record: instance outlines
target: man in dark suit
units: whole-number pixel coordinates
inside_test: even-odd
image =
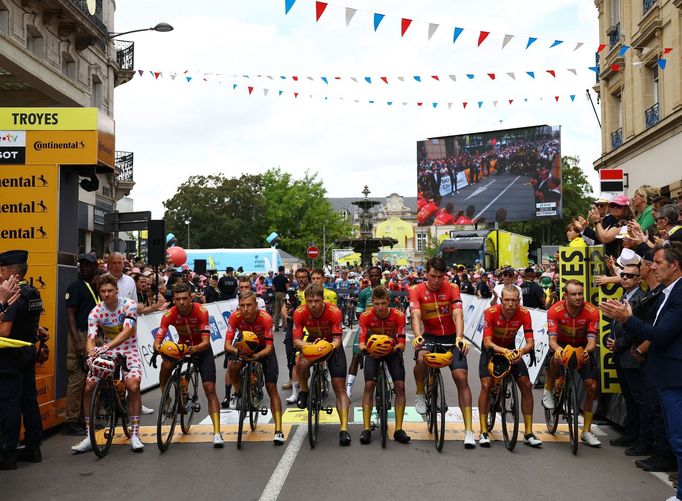
[[[666,418],[666,425],[671,445],[677,460],[678,476],[682,465],[682,328],[682,273],[682,243],[672,242],[656,248],[652,269],[657,279],[666,287],[652,326],[633,316],[631,307],[614,300],[601,303],[600,307],[604,314],[624,324],[625,329],[633,333],[637,338],[651,341],[651,346],[648,353],[652,378],[657,386]],[[682,501],[682,488],[678,487],[677,496],[669,499]]]

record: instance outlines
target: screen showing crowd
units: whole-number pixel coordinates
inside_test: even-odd
[[[538,217],[561,217],[562,202],[560,126],[537,126],[426,139],[417,143],[418,192],[418,224],[423,226],[432,225],[472,224],[487,222],[526,221]]]

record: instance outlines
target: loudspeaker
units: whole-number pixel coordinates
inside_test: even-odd
[[[165,265],[166,261],[165,228],[165,220],[150,220],[148,224],[148,256],[147,260],[148,264],[161,266]]]
[[[197,274],[205,274],[207,270],[206,271],[207,265],[207,260],[205,259],[195,259],[194,262],[194,272]]]

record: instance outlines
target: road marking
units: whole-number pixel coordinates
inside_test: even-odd
[[[478,218],[504,194],[521,176],[517,176],[505,189],[500,192],[498,196],[493,199],[487,206],[476,215],[475,214],[474,219]]]
[[[465,199],[465,201],[487,190],[488,187],[493,184],[496,180],[494,179],[486,185],[478,188],[469,196]]]
[[[212,442],[213,436],[213,429],[212,425],[193,425],[189,433],[185,435],[181,432],[179,422],[176,426],[172,442],[175,443],[208,443]],[[259,423],[255,431],[251,431],[248,423],[245,423],[245,429],[242,437],[244,441],[253,442],[267,442],[272,440],[275,429],[274,424],[263,424]],[[139,435],[142,442],[147,444],[156,443],[157,437],[157,426],[141,426]],[[238,431],[238,425],[223,425],[221,431],[225,442],[236,442]],[[116,445],[128,444],[129,440],[122,432],[122,430],[117,429],[113,441]],[[283,424],[282,430],[287,437],[292,427],[291,425]]]
[[[354,334],[354,330],[351,328],[349,328],[348,333],[347,332],[343,339],[343,343],[342,343],[344,348],[347,347],[348,343],[349,340],[351,335]]]
[[[277,466],[273,472],[260,498],[261,501],[273,501],[277,500],[304,440],[307,433],[307,425],[300,425],[297,429],[293,436]]]

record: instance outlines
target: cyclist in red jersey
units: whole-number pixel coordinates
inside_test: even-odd
[[[531,316],[529,311],[520,305],[520,294],[518,289],[509,284],[502,289],[502,304],[493,306],[487,309],[484,314],[483,349],[480,359],[479,368],[479,376],[481,380],[481,388],[478,403],[481,433],[478,444],[484,447],[490,447],[490,440],[487,427],[487,417],[489,409],[489,397],[493,384],[493,379],[488,370],[488,364],[493,354],[498,353],[505,355],[511,363],[511,372],[521,392],[521,408],[525,424],[524,444],[534,447],[539,447],[543,444],[532,431],[533,401],[532,386],[527,368],[522,356],[534,351],[534,340]],[[522,348],[516,349],[516,336],[519,329],[523,329],[525,344]]]
[[[372,291],[372,307],[367,311],[361,314],[359,320],[359,352],[365,352],[367,338],[374,334],[382,334],[391,337],[395,343],[394,351],[383,357],[394,384],[395,395],[395,425],[394,440],[403,443],[408,443],[411,439],[402,428],[406,401],[405,394],[405,370],[402,355],[405,348],[405,315],[394,308],[389,308],[389,293],[383,286],[376,286]],[[360,437],[360,442],[368,445],[371,441],[370,422],[371,418],[373,397],[376,386],[377,372],[380,359],[367,355],[365,359],[365,366],[364,370],[365,384],[362,402],[364,428]]]
[[[435,257],[428,260],[425,267],[427,281],[414,286],[409,290],[412,329],[415,337],[413,346],[419,350],[424,342],[430,342],[458,345],[453,350],[453,360],[450,366],[451,373],[458,390],[458,400],[464,418],[465,430],[464,444],[466,448],[476,448],[472,424],[472,396],[468,381],[468,365],[465,357],[469,350],[469,344],[464,338],[464,323],[461,298],[458,286],[447,281],[447,268],[443,258]],[[427,368],[423,360],[424,351],[420,351],[414,368],[414,375],[417,387],[415,405],[416,410],[421,414],[426,414],[426,406],[424,384]]]
[[[169,337],[169,330],[171,326],[177,331],[179,338],[177,343],[186,345],[190,354],[196,355],[196,360],[202,380],[202,385],[208,401],[208,406],[214,432],[213,441],[214,448],[223,448],[224,442],[220,430],[220,406],[215,388],[216,372],[213,351],[211,345],[208,310],[203,305],[193,302],[189,285],[185,283],[178,283],[173,288],[173,300],[174,306],[165,312],[161,319],[161,324],[155,336],[154,350],[158,351],[165,338]],[[173,369],[174,365],[171,361],[164,359],[161,365],[159,379],[162,391]]]
[[[306,288],[304,293],[306,304],[299,307],[295,310],[293,317],[293,331],[294,347],[299,350],[318,338],[322,338],[331,343],[335,349],[327,361],[328,369],[331,377],[331,381],[336,397],[336,405],[340,420],[340,445],[347,446],[351,444],[351,437],[348,431],[348,416],[350,401],[345,390],[345,382],[347,365],[345,353],[342,344],[342,335],[343,331],[341,310],[335,306],[324,302],[324,290],[320,285],[312,284]],[[302,409],[306,408],[308,395],[308,384],[311,362],[303,356],[299,356],[296,363],[296,369],[301,387],[298,399],[298,407]],[[307,340],[304,340],[304,328],[308,332]]]
[[[563,290],[565,299],[554,304],[547,313],[549,344],[550,350],[554,352],[547,374],[545,387],[542,400],[543,406],[549,409],[553,409],[555,405],[554,396],[554,383],[561,365],[560,361],[562,348],[568,345],[584,348],[584,363],[579,372],[583,380],[586,394],[583,406],[584,425],[581,440],[591,447],[599,447],[601,443],[595,434],[590,431],[593,417],[593,405],[597,397],[599,387],[597,381],[598,376],[597,368],[592,355],[596,348],[600,317],[598,309],[584,298],[584,287],[582,283],[576,280],[568,280],[565,284]]]
[[[285,439],[282,429],[282,406],[281,399],[277,390],[277,381],[279,369],[273,342],[273,324],[272,317],[265,311],[258,308],[256,300],[257,296],[252,290],[239,292],[239,309],[229,317],[225,343],[225,351],[234,357],[237,353],[237,349],[232,343],[237,332],[249,331],[255,333],[259,340],[259,349],[249,356],[242,354],[241,359],[260,362],[263,366],[266,389],[269,395],[271,410],[275,424],[275,432],[273,440],[275,445],[282,445]],[[229,374],[237,396],[240,391],[242,362],[233,358],[229,364]]]

